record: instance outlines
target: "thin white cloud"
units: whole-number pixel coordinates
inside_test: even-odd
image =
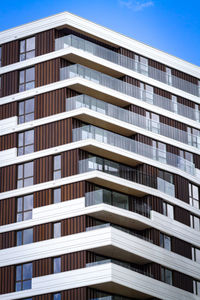
[[[127,1],[119,0],[119,4],[122,6],[126,7],[128,9],[135,11],[141,11],[146,8],[154,6],[154,2],[152,1],[145,1],[147,2],[141,1],[130,1],[132,0]]]

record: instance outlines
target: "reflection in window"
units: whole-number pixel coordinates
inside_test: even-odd
[[[165,202],[163,202],[163,215],[164,215],[172,219],[174,219],[174,210],[173,206]]]
[[[194,294],[199,295],[200,295],[200,281],[193,280],[193,290]]]
[[[166,163],[166,144],[156,141],[152,140],[154,141],[152,141],[153,159],[160,161],[162,163]]]
[[[53,237],[56,238],[61,237],[61,222],[57,222],[53,224]]]
[[[53,259],[53,273],[57,273],[61,272],[61,257],[57,257]]]
[[[30,68],[23,70],[19,72],[19,92],[20,92],[32,89],[35,87],[35,68],[33,67],[31,68]]]
[[[192,247],[192,260],[197,262],[200,263],[200,249],[199,249]]]
[[[196,230],[199,231],[200,231],[200,218],[196,216],[192,215],[190,215],[190,227],[191,227]]]
[[[60,179],[61,177],[61,155],[56,155],[58,156],[54,156],[54,166],[53,177],[54,181],[56,179]]]
[[[161,247],[166,249],[170,251],[171,251],[171,239],[168,235],[161,233],[160,234],[160,245]]]
[[[23,230],[17,232],[17,246],[28,244],[33,242],[33,229],[31,228]]]
[[[189,199],[190,205],[194,207],[199,209],[200,208],[199,193],[199,189],[196,185],[192,184],[189,184]]]
[[[32,38],[28,38],[24,40],[21,40],[20,43],[20,61],[25,61],[23,60],[29,59],[35,57],[35,37],[30,37]]]
[[[16,266],[16,278],[15,291],[19,291],[29,289],[31,289],[32,271],[32,263],[29,263],[25,264]]]
[[[34,152],[34,130],[30,130],[18,134],[18,156],[28,154]]]
[[[27,163],[23,163],[25,164],[18,165],[17,183],[17,188],[20,188],[28,186],[33,185],[33,162],[29,162]]]
[[[158,170],[158,174],[157,181],[158,189],[163,192],[169,195],[174,196],[175,193],[173,181],[173,175],[169,173],[164,171]]]
[[[53,190],[53,203],[57,203],[61,202],[61,188],[57,188]]]
[[[61,300],[61,293],[55,293],[57,294],[53,294],[53,300]]]
[[[161,281],[162,281],[168,284],[172,285],[172,271],[166,268],[162,267],[161,268]]]
[[[18,111],[18,123],[20,124],[34,120],[34,98],[30,99],[19,102]]]
[[[29,195],[27,195],[23,197],[18,197],[17,200],[17,222],[23,221],[25,220],[32,219],[33,200],[33,194]]]
[[[168,85],[172,85],[172,73],[170,68],[166,67],[166,82]]]

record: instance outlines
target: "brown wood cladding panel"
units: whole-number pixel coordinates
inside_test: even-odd
[[[17,147],[17,134],[15,133],[10,134],[1,136],[0,137],[0,151],[6,150],[12,148]]]
[[[10,102],[12,103],[8,103],[0,106],[0,120],[1,120],[15,116],[17,116],[17,102]]]
[[[195,165],[196,168],[200,169],[200,155],[194,154],[193,155],[193,161]]]
[[[83,232],[86,230],[86,216],[77,216],[79,217],[75,217],[67,219],[61,221],[61,235],[64,236],[78,233]]]
[[[35,35],[36,49],[36,56],[42,55],[53,51],[55,50],[55,29],[50,29],[50,30],[38,33]]]
[[[8,231],[10,232],[1,233],[0,236],[0,249],[4,249],[8,248],[13,247],[16,245],[16,232],[14,231]]]
[[[18,71],[11,71],[13,72],[6,73],[2,75],[1,74],[1,78],[2,90],[1,88],[2,93],[2,97],[4,97],[9,95],[14,94],[18,92]]]
[[[51,189],[47,189],[45,190],[39,191],[34,193],[34,208],[35,208],[48,205],[52,204],[52,191]]]
[[[63,272],[77,269],[84,268],[86,265],[86,251],[78,251],[80,252],[76,252],[67,254],[61,256],[61,272]]]
[[[35,119],[37,119],[45,117],[63,112],[66,110],[65,103],[65,99],[71,97],[78,95],[78,93],[70,89],[66,88],[62,88],[62,89],[55,90],[50,92],[41,94],[36,96],[35,107]]]
[[[140,87],[140,81],[127,75],[126,75],[122,77],[121,76],[121,80],[124,82],[131,84],[135,86]]]
[[[155,68],[164,72],[166,72],[166,66],[159,62],[152,60],[153,59],[148,59],[148,65],[151,67]]]
[[[12,266],[1,267],[0,270],[0,294],[4,294],[14,292],[15,290],[15,266],[12,265]]]
[[[160,122],[165,124],[179,129],[185,131],[187,131],[187,125],[183,123],[177,121],[169,118],[165,116],[160,115]]]
[[[198,85],[198,79],[188,74],[182,72],[178,70],[172,69],[171,68],[172,72],[172,76],[173,75],[177,77],[193,83],[197,85]]]
[[[35,226],[34,225],[33,232],[33,241],[36,242],[42,241],[44,240],[51,239],[52,237],[52,223],[45,223],[47,224],[43,224]]]
[[[38,151],[49,148],[54,147],[72,142],[72,118],[68,118],[70,119],[66,119],[51,123],[36,127],[34,136],[35,142],[34,140],[35,146],[35,151]]]
[[[2,48],[2,67],[7,65],[15,63],[19,61],[19,40],[15,40],[8,43],[6,43],[1,46]]]
[[[136,106],[132,104],[131,104],[127,106],[126,109],[137,114],[144,116],[146,116],[146,110],[144,108]]]
[[[5,199],[0,201],[0,226],[13,223],[16,221],[16,203],[15,198],[8,198],[10,199]]]
[[[40,295],[32,297],[33,300],[52,300],[52,294],[43,294],[45,295]]]
[[[90,295],[89,294],[89,298],[87,294],[87,288],[85,287],[81,287],[83,288],[79,288],[63,291],[61,293],[61,299],[64,300],[86,300],[91,299]]]
[[[52,274],[53,270],[53,260],[50,256],[50,258],[48,258],[37,260],[33,262],[33,277],[38,277],[47,275]]]
[[[127,49],[121,47],[117,49],[117,53],[118,53],[124,56],[131,58],[131,59],[135,59],[135,53]]]
[[[194,108],[195,108],[195,103],[187,99],[183,98],[179,96],[177,96],[177,102],[189,107]]]
[[[85,183],[83,180],[82,182],[78,182],[66,185],[61,186],[61,199],[62,201],[66,201],[82,197],[84,197],[85,193]]]
[[[160,198],[155,196],[149,195],[144,198],[147,199],[147,203],[152,209],[153,210],[162,214],[163,214],[163,199]]]
[[[140,134],[136,134],[131,137],[136,141],[149,145],[152,145],[152,138],[150,138],[147,136],[145,136]]]
[[[192,249],[191,244],[188,243],[175,237],[173,237],[171,238],[172,242],[172,251],[176,253],[181,255],[190,259],[192,259]]]
[[[79,153],[79,149],[74,149],[76,150],[72,150],[62,153],[61,156],[61,162],[62,168],[61,173],[62,171],[62,177],[66,177],[74,175],[78,173],[78,169]]]
[[[154,93],[158,95],[166,98],[171,99],[171,93],[156,87],[154,87]]]
[[[178,206],[175,206],[174,209],[174,218],[175,220],[184,224],[188,226],[190,226],[190,215],[189,211],[186,210]]]
[[[59,81],[60,62],[60,59],[58,58],[43,62],[39,64],[35,65],[35,86],[37,87],[49,84],[54,82]]]
[[[187,203],[189,203],[189,181],[186,179],[178,175],[174,175],[175,194],[175,197]]]
[[[17,169],[16,165],[10,165],[12,166],[8,166],[0,168],[0,190],[1,192],[5,192],[11,190],[16,189],[17,185]]]
[[[158,169],[152,166],[146,164],[142,164],[137,166],[137,170],[143,173],[148,175],[157,177],[158,171]]]
[[[189,276],[185,274],[175,271],[173,271],[173,284],[174,286],[187,291],[193,293],[193,281],[192,277]]]
[[[36,184],[52,180],[53,178],[53,158],[52,156],[49,156],[41,158],[35,160],[34,165],[34,184]]]

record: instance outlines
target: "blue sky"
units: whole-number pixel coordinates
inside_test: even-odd
[[[48,16],[64,11],[68,11],[102,25],[140,41],[200,66],[200,0],[115,0],[22,0],[1,0],[0,9],[0,31]]]

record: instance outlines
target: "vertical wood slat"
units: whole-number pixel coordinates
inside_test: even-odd
[[[51,156],[46,156],[48,157],[44,157],[36,159],[34,163],[34,184],[36,184],[52,180],[53,178],[53,157]]]
[[[16,41],[12,41],[8,43],[6,43],[1,45],[2,49],[2,67],[7,65],[15,63],[19,61],[19,40],[14,40]]]
[[[62,177],[66,177],[74,175],[78,173],[78,169],[79,153],[79,149],[74,149],[76,150],[72,150],[62,153],[61,155],[62,175]]]
[[[37,242],[50,239],[52,238],[53,231],[52,228],[52,223],[45,223],[47,224],[42,224],[34,226],[33,229],[33,242]]]
[[[17,185],[17,166],[15,165],[10,165],[12,166],[8,166],[0,168],[0,192],[5,192],[11,190],[16,189]]]
[[[48,53],[49,53],[55,50],[55,30],[54,28],[43,32],[37,33],[35,36],[36,47],[35,52],[36,50],[36,56],[42,55]]]
[[[5,199],[0,201],[0,226],[8,224],[13,223],[16,221],[16,200],[13,196],[13,198]]]
[[[183,79],[187,81],[195,84],[198,85],[198,79],[194,77],[189,74],[187,74],[181,71],[175,69],[171,69],[172,71],[172,75],[173,75],[179,78]]]
[[[52,204],[52,191],[51,189],[48,189],[44,190],[38,191],[34,193],[34,208],[35,208],[48,205]]]
[[[13,72],[6,73],[1,75],[1,82],[2,86],[1,91],[2,97],[8,96],[9,95],[14,94],[18,92],[18,86],[19,82],[18,77],[18,71],[11,71]]]
[[[5,135],[1,136],[0,137],[0,151],[1,151],[9,149],[16,147],[17,147],[17,133],[12,133],[10,134]]]
[[[64,291],[62,291],[61,295],[61,299],[66,300],[85,300],[92,299],[87,296],[87,289],[86,287],[82,287],[80,288],[72,289]]]
[[[53,259],[51,256],[50,258],[46,258],[37,260],[33,262],[33,277],[38,277],[48,275],[53,273]]]
[[[186,179],[178,175],[174,174],[174,179],[175,193],[175,197],[187,203],[189,203],[189,181]]]
[[[65,144],[72,142],[72,118],[68,118],[70,119],[66,119],[51,123],[36,127],[35,129],[34,140],[35,151],[38,151],[49,148]]]
[[[0,120],[1,120],[12,117],[17,116],[17,103],[16,101],[14,102],[8,103],[0,106]]]
[[[78,269],[86,267],[86,251],[78,251],[80,252],[75,252],[63,255],[61,255],[61,272],[63,272]]]
[[[46,294],[42,295],[38,295],[31,298],[34,300],[52,300],[52,294]]]
[[[15,266],[13,265],[11,266],[1,267],[0,270],[0,294],[4,294],[14,292],[15,290]]]
[[[190,259],[192,259],[192,248],[191,244],[179,239],[175,237],[173,237],[171,238],[172,244],[172,251],[176,253],[181,255]]]
[[[175,271],[173,271],[173,284],[174,286],[186,291],[193,293],[193,278],[185,274]]]
[[[0,233],[0,249],[4,249],[14,247],[16,244],[16,231],[10,231],[8,232]]]
[[[190,212],[178,206],[175,206],[174,209],[174,218],[175,220],[184,224],[188,226],[190,226]]]
[[[83,216],[79,216],[66,219],[61,221],[61,235],[64,236],[78,233],[83,232],[86,230],[86,217],[85,215]]]
[[[35,65],[35,87],[37,87],[49,84],[54,82],[59,81],[60,75],[60,58],[56,58],[54,59],[40,63]]]
[[[79,182],[78,182],[66,185],[61,186],[61,201],[66,201],[82,197],[86,196],[85,195],[85,182],[83,181]]]
[[[139,115],[146,116],[146,112],[147,110],[141,107],[131,104],[125,107],[128,111],[130,111]]]

